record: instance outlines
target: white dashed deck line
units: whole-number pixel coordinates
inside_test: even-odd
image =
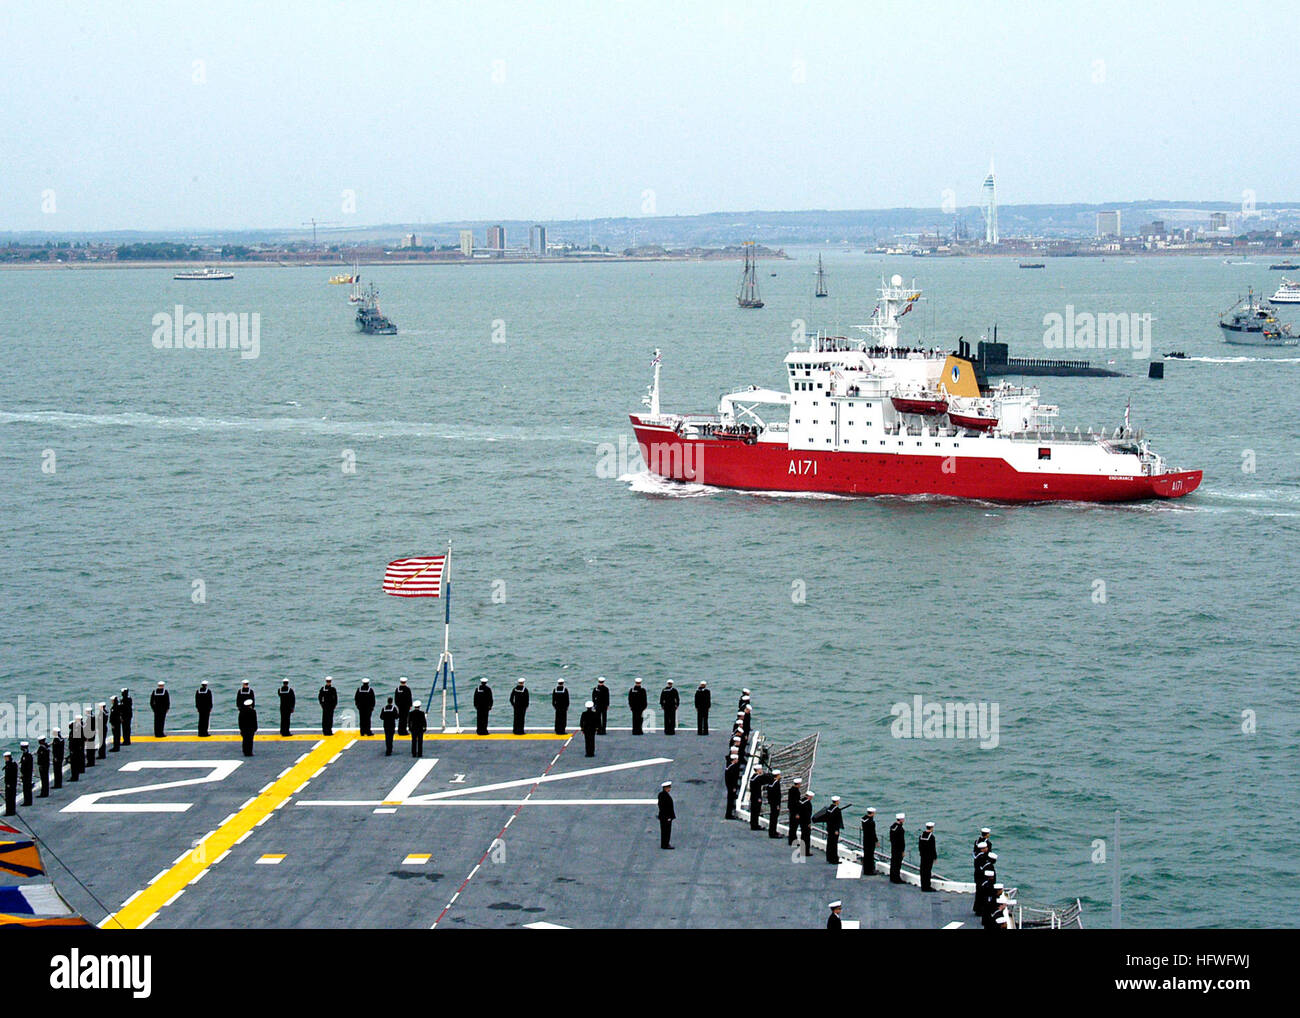
[[[218,826],[218,828],[224,827],[233,820],[236,815],[234,812],[228,815],[222,820]]]
[[[275,781],[272,781],[263,786],[258,792],[258,796],[265,794],[273,785]]]
[[[193,849],[184,852],[173,861],[172,865],[173,867],[177,865],[183,860],[189,856],[193,850]]]
[[[159,913],[155,912],[138,925],[138,929],[143,929],[149,926],[153,920],[157,918]]]
[[[161,879],[167,872],[166,868],[157,874],[151,879],[148,881],[148,885],[150,886],[157,882],[160,878]]]
[[[300,785],[295,790],[291,795],[298,795],[306,788],[309,783],[310,779],[307,780],[309,781],[305,781]]]
[[[964,922],[960,921],[952,921],[941,928],[947,930],[957,929],[964,926]]]
[[[377,808],[373,810],[373,814],[395,814],[398,809],[389,807],[391,808]]]
[[[313,780],[323,774],[325,767],[323,766],[320,768],[308,778],[308,781]]]
[[[256,797],[249,797],[239,808],[236,812],[242,812],[247,809],[256,801]]]
[[[142,892],[143,889],[135,892],[128,897],[119,908],[124,908],[133,902]]]
[[[192,886],[196,884],[205,876],[210,872],[210,868],[199,871],[188,883],[187,886]]]
[[[211,863],[211,866],[215,867],[229,856],[231,850],[226,850]]]
[[[185,888],[180,889],[170,899],[163,904],[162,908],[168,907],[181,897],[185,891]]]
[[[299,756],[295,761],[295,766],[305,760],[310,753],[310,751],[308,751]]]
[[[255,827],[259,827],[265,824],[269,820],[271,819],[272,814],[268,813],[268,814],[260,819],[255,825]]]
[[[277,780],[281,779],[288,774],[292,767],[285,767],[277,776]]]
[[[344,750],[349,749],[357,743],[358,739],[353,738],[345,745]]]
[[[250,830],[234,841],[234,845],[240,845],[244,843],[249,837],[253,831]]]

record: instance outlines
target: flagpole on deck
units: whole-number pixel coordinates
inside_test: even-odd
[[[451,547],[448,543],[443,575],[443,595],[445,599],[444,634],[444,648],[435,673],[434,684],[437,688],[439,670],[442,678],[442,730],[447,731],[447,687],[449,676],[452,688],[454,718],[457,732],[461,731],[460,726],[454,674],[454,661],[449,648],[450,610],[451,587],[450,578]]]

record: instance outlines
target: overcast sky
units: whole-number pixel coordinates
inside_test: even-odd
[[[1042,3],[708,2],[364,2],[169,3],[122,0],[111,3],[0,2],[0,229],[74,230],[287,227],[311,218],[353,224],[487,218],[545,219],[762,209],[939,207],[948,189],[957,205],[974,204],[992,156],[1003,204],[1167,198],[1239,201],[1248,189],[1259,202],[1300,200],[1294,101],[1300,93],[1300,61],[1293,55],[1296,15],[1264,4]]]

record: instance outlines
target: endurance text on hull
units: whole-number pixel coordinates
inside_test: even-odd
[[[1068,431],[1053,424],[1059,409],[1039,403],[1038,390],[1001,383],[992,387],[974,365],[963,342],[955,353],[898,347],[898,322],[921,296],[896,276],[883,286],[864,341],[820,335],[785,358],[789,389],[748,388],[723,395],[716,414],[665,414],[660,411],[660,353],[654,352],[654,380],[644,401],[649,413],[629,415],[648,470],[670,480],[749,490],[830,493],[853,495],[929,495],[1016,502],[1059,501],[1126,501],[1187,496],[1200,485],[1202,471],[1171,468],[1130,425],[1127,407],[1122,427]]]

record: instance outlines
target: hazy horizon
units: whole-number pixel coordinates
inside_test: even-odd
[[[193,8],[125,0],[90,12],[68,3],[6,5],[0,12],[0,32],[11,94],[0,116],[6,148],[0,231],[207,230],[290,229],[311,218],[356,228],[387,224],[694,215],[741,210],[861,210],[975,205],[992,156],[1003,205],[1116,202],[1125,195],[1180,194],[1187,201],[1284,202],[1294,190],[1295,140],[1271,127],[1279,100],[1300,85],[1300,69],[1282,60],[1247,75],[1230,41],[1278,17],[1267,5],[1129,8],[1118,4],[1025,11],[1015,6],[823,4],[811,11],[772,4],[600,3],[529,4],[294,3]]]

